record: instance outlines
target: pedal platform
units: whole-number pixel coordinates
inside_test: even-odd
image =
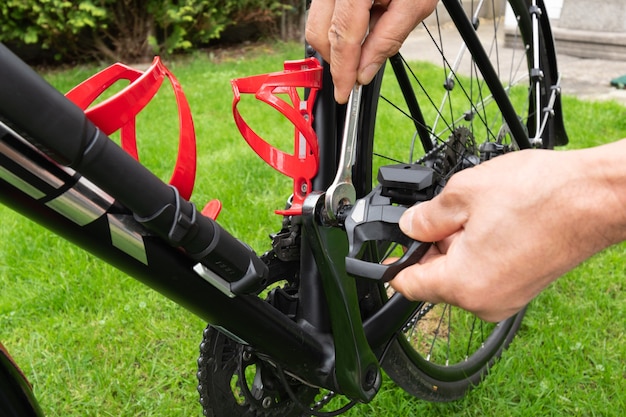
[[[428,167],[412,164],[399,164],[380,167],[378,175],[379,185],[366,196],[358,200],[345,215],[344,226],[348,237],[349,251],[346,261],[347,273],[358,277],[386,281],[393,279],[401,270],[419,261],[430,247],[430,243],[416,241],[405,235],[400,229],[398,223],[402,215],[409,206],[432,199],[438,186],[436,172]],[[387,264],[378,263],[378,259],[366,259],[368,255],[374,258],[381,257],[373,254],[389,251],[399,246],[403,249],[403,253],[395,262]]]

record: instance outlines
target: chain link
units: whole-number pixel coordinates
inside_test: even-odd
[[[431,303],[428,303],[420,309],[406,325],[401,329],[403,333],[407,332],[410,328],[414,327],[416,323],[420,320],[429,312],[434,308],[435,304]]]

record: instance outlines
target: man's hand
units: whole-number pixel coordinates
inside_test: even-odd
[[[312,0],[306,27],[306,39],[322,56],[330,64],[331,72],[335,86],[335,99],[340,103],[345,103],[355,83],[368,84],[373,78],[387,58],[398,52],[402,44],[414,28],[435,9],[439,0],[355,0]]]
[[[626,169],[623,160],[626,155],[626,140],[587,150],[565,152],[533,150],[510,153],[454,175],[440,195],[407,210],[400,221],[400,227],[408,235],[418,240],[436,243],[420,263],[404,269],[389,283],[409,299],[455,304],[489,321],[499,321],[512,315],[522,308],[551,282],[595,253],[626,238]]]

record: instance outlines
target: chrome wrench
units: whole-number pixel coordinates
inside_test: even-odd
[[[342,206],[354,204],[356,197],[356,193],[355,188],[352,182],[352,169],[355,163],[356,156],[357,134],[359,120],[362,91],[362,85],[357,83],[353,88],[350,94],[347,106],[346,117],[343,134],[341,151],[337,174],[333,182],[326,192],[325,201],[325,210],[327,219],[331,221],[335,221]]]

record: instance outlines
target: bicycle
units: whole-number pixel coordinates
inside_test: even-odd
[[[568,143],[561,116],[559,82],[554,45],[543,0],[508,0],[517,28],[507,31],[513,62],[507,75],[499,72],[503,16],[481,20],[482,7],[495,8],[495,2],[471,2],[468,12],[457,0],[442,0],[463,43],[454,59],[449,59],[437,11],[433,30],[428,22],[421,29],[432,39],[443,65],[441,84],[434,87],[420,83],[419,70],[414,71],[398,53],[370,84],[355,92],[348,107],[335,104],[328,67],[307,47],[305,59],[285,64],[284,72],[233,80],[235,121],[248,142],[267,163],[295,180],[286,208],[277,211],[282,218],[280,230],[272,237],[272,248],[260,257],[215,222],[216,206],[200,213],[190,201],[186,180],[174,179],[175,187],[158,179],[85,117],[84,110],[52,88],[4,47],[0,49],[0,86],[4,99],[0,104],[0,198],[6,204],[155,289],[210,323],[204,334],[198,362],[198,389],[205,416],[262,416],[339,415],[357,403],[372,401],[381,384],[381,367],[397,385],[414,396],[432,401],[450,401],[461,397],[480,380],[512,340],[525,312],[493,325],[450,306],[408,301],[385,284],[399,269],[419,260],[430,244],[412,241],[400,233],[396,223],[406,207],[434,197],[452,174],[508,152],[534,147],[549,148]],[[285,114],[296,126],[293,155],[278,150],[256,135],[236,109],[240,94],[254,93]],[[40,412],[28,386],[1,354],[0,400],[15,415],[36,415]],[[393,133],[377,131],[376,120],[394,112],[402,117]],[[346,398],[347,403],[329,411],[329,403],[336,395]],[[291,106],[275,97],[287,93]],[[482,38],[482,29],[492,29],[492,37]],[[468,70],[462,70],[462,60],[470,59]],[[390,264],[382,263],[390,257],[401,258]]]

